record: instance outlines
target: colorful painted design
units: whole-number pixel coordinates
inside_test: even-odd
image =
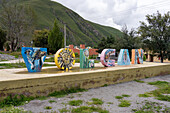
[[[94,60],[90,60],[89,63],[89,68],[94,68]]]
[[[143,49],[132,49],[132,64],[143,64]]]
[[[21,53],[25,62],[26,66],[28,70],[28,72],[40,72],[41,70],[46,57],[47,52],[47,48],[38,48],[26,47],[22,47]]]
[[[115,60],[114,59],[116,50],[114,49],[104,49],[101,54],[100,59],[101,63],[106,67],[116,66],[115,65]]]
[[[55,63],[58,68],[64,70],[68,70],[72,69],[72,67],[75,63],[75,55],[73,51],[71,49],[67,48],[62,48],[56,52],[55,57]]]
[[[80,68],[89,68],[89,49],[80,49]]]
[[[118,57],[118,61],[117,64],[120,65],[130,65],[130,59],[128,49],[121,49]]]

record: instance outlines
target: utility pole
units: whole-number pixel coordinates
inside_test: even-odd
[[[64,24],[64,47],[66,47],[66,24]]]

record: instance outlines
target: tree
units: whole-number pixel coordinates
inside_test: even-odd
[[[6,41],[6,32],[4,31],[0,28],[0,50],[3,50],[3,46]]]
[[[29,37],[32,33],[32,29],[34,24],[35,16],[34,12],[31,8],[27,6],[19,5],[15,2],[11,1],[3,0],[1,4],[2,6],[2,12],[0,17],[1,17],[0,21],[3,28],[6,32],[7,36],[6,37],[7,41],[11,42],[10,43],[10,47],[13,52],[19,45],[20,43],[21,42],[26,40],[25,37]]]
[[[34,36],[33,43],[35,47],[41,47],[48,48],[48,40],[49,30],[45,29],[43,30],[35,30],[34,33],[33,38]]]
[[[49,51],[53,53],[54,53],[61,48],[64,47],[64,39],[63,34],[60,30],[59,25],[58,27],[57,22],[55,18],[53,29],[50,31],[48,39],[48,43]]]
[[[96,51],[100,53],[104,50],[102,49],[107,49],[105,48],[109,49],[110,47],[110,49],[115,48],[115,37],[111,36],[106,38],[104,36],[100,42],[99,41],[98,47],[97,45],[98,51]]]
[[[163,15],[157,11],[157,13],[152,15],[146,15],[146,17],[147,23],[143,22],[140,22],[141,24],[139,28],[139,33],[143,39],[143,41],[148,48],[155,53],[155,52],[159,53],[161,58],[161,62],[163,63],[163,59],[167,56],[170,49],[170,12],[167,12],[167,13]]]
[[[138,37],[136,31],[132,28],[129,32],[126,25],[122,27],[122,33],[123,33],[122,37],[121,37],[117,40],[117,44],[118,48],[116,49],[128,49],[130,57],[131,59],[131,50],[134,49],[138,49],[142,47],[142,42],[140,38]]]

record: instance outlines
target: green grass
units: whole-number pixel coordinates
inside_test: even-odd
[[[160,103],[148,101],[147,100],[143,101],[141,104],[140,102],[140,107],[139,107],[136,109],[132,109],[132,112],[139,113],[169,113],[170,109],[170,108],[169,108],[166,106]],[[142,104],[142,108],[141,106]]]
[[[69,101],[68,104],[72,106],[79,106],[84,102],[81,100],[71,100],[73,101]]]
[[[55,62],[54,59],[54,57],[50,57],[49,59],[45,59],[45,62]]]
[[[52,109],[52,107],[51,106],[47,106],[43,109]]]
[[[95,112],[100,113],[109,113],[109,111],[105,110],[101,109],[103,108],[98,107],[90,106],[92,107],[84,106],[80,106],[82,107],[74,108],[71,110],[71,113],[91,113]]]
[[[140,94],[137,96],[142,97],[148,98],[146,97],[152,97],[151,94],[147,93],[143,94]]]
[[[27,111],[22,108],[16,108],[13,106],[9,106],[11,107],[6,107],[1,110],[0,113],[33,113],[31,111]]]
[[[47,97],[42,96],[42,97],[39,96],[35,97],[29,96],[31,97],[27,97],[23,95],[17,95],[13,96],[11,95],[0,101],[0,108],[13,106],[17,106],[24,105],[24,104],[29,102],[30,101],[35,99],[39,99],[42,100],[47,98],[48,97],[64,97],[66,95],[73,93],[87,91],[87,90],[79,88],[72,88],[68,89],[60,91],[57,92],[57,91],[54,92],[49,94]]]
[[[90,99],[94,102],[91,103],[97,105],[102,105],[104,103],[101,99],[95,98]]]
[[[0,69],[5,69],[18,68],[26,68],[26,64],[24,63],[3,63],[5,64],[0,64]],[[55,64],[43,64],[44,67],[51,66],[55,66]]]
[[[115,96],[116,99],[122,99],[124,97],[120,96]]]
[[[60,91],[56,91],[52,93],[51,93],[47,96],[54,97],[62,97],[69,94],[74,93],[87,91],[87,90],[79,88],[72,88],[68,89]]]
[[[63,109],[59,109],[60,113],[68,113],[70,111],[66,108],[61,108]]]
[[[113,104],[113,102],[107,102],[107,104]]]
[[[122,97],[130,97],[130,95],[124,94],[123,93]]]
[[[47,102],[52,103],[58,103],[54,100],[50,100]]]
[[[141,83],[146,83],[144,81],[138,80],[135,79],[134,81]]]
[[[157,81],[153,82],[148,82],[148,84],[157,86],[159,88],[150,92],[146,92],[145,94],[139,94],[139,97],[152,97],[152,96],[159,100],[166,101],[170,102],[170,96],[165,94],[170,94],[170,83],[165,81]]]
[[[45,96],[37,96],[36,99],[39,100],[46,100],[48,98]]]
[[[119,100],[120,102],[121,103],[117,106],[122,107],[129,107],[131,105],[130,101],[126,100]]]

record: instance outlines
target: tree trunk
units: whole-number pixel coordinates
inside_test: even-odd
[[[161,51],[160,57],[161,55],[161,63],[163,63],[164,55]]]

